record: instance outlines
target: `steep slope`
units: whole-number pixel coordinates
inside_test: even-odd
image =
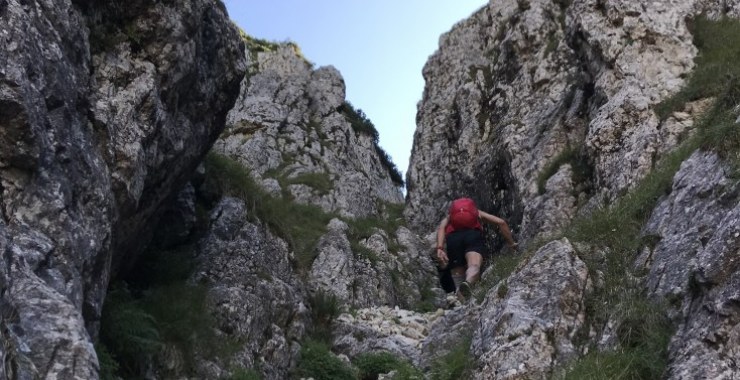
[[[408,177],[408,215],[415,229],[428,230],[450,196],[465,193],[478,197],[484,209],[497,211],[518,225],[522,236],[530,237],[554,231],[568,223],[579,206],[611,199],[629,189],[652,168],[653,164],[690,128],[690,121],[669,126],[656,117],[652,107],[678,89],[691,69],[696,52],[685,19],[720,7],[712,2],[674,2],[647,6],[637,2],[587,1],[504,1],[492,2],[441,38],[439,51],[432,56],[424,69],[427,85],[419,110],[418,123]],[[569,152],[570,179],[548,191],[538,181],[548,164],[564,157]]]
[[[395,168],[377,144],[377,132],[360,110],[355,110],[345,99],[344,82],[338,71],[331,67],[313,68],[292,43],[277,44],[242,36],[247,43],[249,72],[244,77],[239,98],[227,118],[227,126],[205,161],[203,178],[192,180],[194,192],[186,189],[180,194],[198,207],[175,206],[156,236],[171,236],[174,231],[187,231],[183,237],[156,241],[137,271],[152,263],[194,261],[189,275],[178,284],[149,278],[141,292],[140,304],[151,305],[149,294],[171,294],[160,299],[175,310],[173,286],[184,286],[194,292],[205,290],[206,313],[212,317],[204,332],[193,327],[193,339],[183,344],[165,337],[166,326],[155,323],[164,346],[148,352],[146,360],[126,356],[127,372],[134,375],[146,372],[160,378],[192,377],[213,379],[239,375],[239,371],[252,371],[267,379],[288,378],[309,361],[301,356],[317,340],[331,342],[332,334],[327,325],[342,310],[379,306],[430,309],[436,299],[433,291],[436,274],[425,249],[427,244],[405,227],[401,213],[403,199]],[[171,315],[155,316],[153,308],[135,308],[131,308],[163,320]],[[141,288],[142,280],[127,279],[129,289]],[[201,227],[186,224],[188,220],[200,220]],[[182,316],[180,320],[197,320],[197,315]]]
[[[0,165],[2,217],[0,221],[0,250],[4,255],[0,268],[0,294],[3,311],[0,378],[97,378],[98,362],[93,348],[107,283],[120,267],[128,265],[148,239],[162,203],[182,185],[223,128],[226,112],[232,106],[245,68],[241,41],[222,8],[210,1],[191,1],[175,4],[139,2],[10,1],[0,3],[0,63]]]
[[[736,374],[738,316],[733,289],[738,271],[732,258],[738,255],[737,182],[738,149],[735,48],[709,52],[706,38],[735,41],[720,34],[694,39],[703,26],[701,15],[714,19],[739,16],[740,9],[736,3],[705,1],[633,2],[625,1],[493,1],[440,38],[440,48],[423,68],[427,85],[418,112],[418,122],[409,172],[406,215],[415,232],[430,233],[450,199],[464,194],[475,198],[483,208],[510,220],[520,241],[531,248],[513,275],[490,289],[478,311],[470,309],[466,318],[448,317],[459,333],[474,329],[472,340],[452,337],[476,358],[470,366],[472,378],[548,378],[552,376],[608,376],[608,366],[651,378],[730,378]],[[543,307],[531,293],[539,284],[520,285],[524,275],[551,280],[546,294],[560,295],[557,284],[578,272],[563,299],[555,295],[554,308]],[[578,269],[587,266],[589,272],[536,263],[554,237],[564,246],[555,251],[571,253],[563,259]],[[450,340],[449,332],[432,329],[425,342]],[[700,69],[695,65],[726,56],[731,67],[713,61]],[[689,93],[680,89],[689,83],[693,88]],[[493,249],[502,244],[492,238]]]

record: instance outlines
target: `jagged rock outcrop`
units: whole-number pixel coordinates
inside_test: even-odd
[[[319,206],[325,212],[337,215],[350,222],[359,218],[396,218],[387,212],[388,205],[399,205],[402,201],[399,184],[394,182],[371,131],[358,129],[357,123],[366,122],[345,100],[344,82],[338,71],[332,67],[313,68],[292,44],[274,44],[270,49],[255,49],[249,55],[250,71],[243,81],[241,95],[234,109],[229,113],[227,128],[214,147],[215,151],[233,158],[246,167],[267,192],[288,202],[295,202]],[[308,286],[315,291],[323,291],[336,296],[344,303],[357,307],[376,305],[399,305],[411,307],[422,299],[421,291],[434,281],[433,266],[420,239],[404,228],[388,231],[380,230],[353,243],[348,224],[336,218],[328,226],[328,233],[321,238],[315,250],[317,257],[311,266]]]
[[[740,315],[738,309],[740,282],[740,264],[737,259],[740,252],[740,186],[736,178],[731,178],[731,168],[714,153],[697,152],[684,162],[674,178],[671,193],[657,205],[644,231],[644,235],[653,237],[654,247],[646,247],[637,264],[649,270],[646,283],[650,293],[670,302],[672,316],[679,326],[670,346],[670,362],[666,378],[683,379],[703,377],[727,380],[740,373],[737,363],[740,359]]]
[[[471,348],[479,362],[478,369],[475,373],[475,379],[549,379],[558,367],[580,355],[574,339],[583,329],[587,329],[584,299],[591,286],[588,270],[584,262],[578,258],[568,239],[551,242],[538,250],[522,269],[490,291],[485,302],[481,305],[480,322],[473,336]]]
[[[422,292],[432,292],[436,284],[434,268],[430,258],[426,253],[424,242],[403,226],[396,231],[396,236],[390,236],[379,228],[373,235],[359,243],[364,248],[360,251],[353,248],[347,235],[348,225],[335,218],[329,225],[329,232],[320,239],[317,249],[319,254],[312,264],[309,280],[310,286],[314,289],[335,295],[342,303],[359,308],[377,305],[400,306],[406,308],[418,307],[423,298]],[[397,238],[399,247],[391,251],[391,238]]]
[[[345,100],[343,80],[336,69],[329,67],[315,69],[299,53],[293,44],[266,44],[256,49],[252,37],[244,37],[247,42],[250,71],[242,82],[241,95],[228,117],[227,128],[214,146],[214,154],[242,166],[266,194],[260,195],[280,203],[317,206],[330,222],[314,246],[295,244],[289,228],[270,232],[275,224],[292,225],[296,220],[261,220],[257,213],[249,213],[243,202],[232,198],[222,198],[212,211],[212,222],[197,249],[201,263],[195,281],[208,283],[211,308],[223,336],[248,343],[229,359],[202,365],[200,375],[214,377],[230,375],[234,367],[258,370],[266,378],[284,378],[297,362],[301,342],[319,321],[315,311],[325,305],[311,304],[317,299],[328,302],[335,296],[341,309],[384,305],[411,308],[428,307],[434,302],[436,274],[425,242],[403,226],[398,210],[403,200],[399,185],[393,179],[372,132],[351,124],[369,122]],[[203,193],[213,192],[208,180],[198,190]],[[253,204],[246,193],[246,203]]]
[[[294,271],[291,264],[291,253],[286,242],[270,233],[266,228],[252,223],[243,201],[232,198],[224,198],[211,212],[210,228],[206,236],[201,240],[196,271],[193,280],[208,287],[210,309],[215,317],[220,339],[240,342],[237,352],[216,365],[208,365],[208,361],[200,365],[202,378],[219,378],[231,375],[227,370],[235,364],[243,368],[259,368],[264,377],[273,379],[286,378],[289,370],[295,366],[298,343],[303,337],[310,321],[307,305],[307,288]]]
[[[0,350],[4,359],[0,374],[4,378],[97,378],[98,364],[93,345],[110,272],[130,260],[148,239],[162,202],[180,189],[223,126],[226,112],[233,104],[245,68],[241,41],[222,8],[208,0],[172,4],[143,2],[3,1],[0,5],[0,127],[0,203],[2,207],[0,283],[3,339]]]
[[[695,132],[695,121],[712,103],[712,99],[694,100],[661,120],[655,107],[681,88],[694,67],[697,51],[690,32],[691,20],[704,13],[711,18],[740,15],[739,2],[695,1],[646,2],[597,0],[568,1],[531,0],[527,1],[493,1],[441,37],[440,47],[423,69],[427,84],[417,117],[418,123],[408,176],[407,216],[412,229],[421,234],[432,230],[450,199],[464,194],[475,198],[482,208],[507,219],[523,243],[557,235],[576,215],[586,215],[624,194],[655,168],[666,155]],[[665,377],[679,379],[705,376],[730,379],[737,371],[737,291],[737,269],[733,258],[738,253],[737,179],[731,179],[726,161],[713,154],[699,152],[686,161],[676,176],[670,194],[658,203],[644,232],[646,245],[637,265],[646,270],[645,284],[652,297],[670,303],[670,314],[678,328],[670,347],[670,361]],[[522,352],[505,350],[509,343],[499,331],[472,344],[482,377],[547,378],[555,367],[581,355],[571,340],[545,339],[535,344],[536,331],[528,331],[526,341],[534,350],[531,356],[517,357],[515,366],[507,367],[505,357]],[[598,326],[584,326],[577,313],[569,317],[569,329],[558,332],[561,337]],[[527,289],[510,290],[512,280],[529,269],[523,267],[507,281],[507,293],[519,298]],[[559,326],[556,315],[536,319],[544,325]],[[473,324],[484,326],[498,317],[491,313]],[[487,295],[492,299],[500,285]],[[591,331],[591,338],[603,332]],[[548,278],[562,280],[561,274]],[[624,281],[640,281],[639,276]],[[501,243],[489,241],[494,248]]]
[[[544,0],[518,1],[493,1],[468,19],[461,22],[440,39],[440,47],[423,69],[427,85],[419,108],[418,123],[408,176],[408,206],[406,213],[415,231],[426,231],[433,225],[448,199],[461,194],[472,195],[486,209],[507,218],[519,231],[523,238],[547,235],[557,230],[542,220],[570,220],[581,206],[589,202],[596,204],[624,192],[646,174],[663,154],[675,146],[678,136],[685,136],[691,128],[692,122],[659,121],[652,107],[680,88],[686,75],[691,71],[696,53],[686,21],[704,11],[736,13],[739,6],[711,1],[635,2],[593,0],[566,2]],[[545,187],[540,195],[539,177],[546,167],[569,152],[569,163],[580,168],[571,172],[567,187]],[[571,192],[573,199],[563,199],[563,191]],[[540,207],[552,202],[558,207]]]
[[[274,46],[274,51],[253,52],[250,56],[252,69],[242,85],[242,91],[236,106],[229,114],[226,130],[214,148],[218,152],[233,157],[250,169],[255,177],[264,183],[264,187],[275,192],[284,191],[299,202],[318,205],[327,212],[337,212],[346,217],[360,217],[378,214],[379,202],[399,203],[403,201],[398,182],[394,183],[389,174],[389,169],[381,160],[372,134],[354,130],[347,115],[353,112],[345,102],[345,88],[343,79],[338,71],[331,66],[315,69],[296,50],[292,43]],[[320,183],[308,179],[318,179]]]

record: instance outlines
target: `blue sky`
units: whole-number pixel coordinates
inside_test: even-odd
[[[405,175],[412,146],[417,104],[422,98],[424,83],[421,71],[429,56],[437,50],[439,37],[457,22],[468,17],[488,2],[484,0],[300,0],[223,0],[230,16],[239,26],[252,36],[273,41],[293,41],[299,45],[305,57],[317,66],[332,65],[340,71],[345,81],[347,98],[355,107],[363,110],[379,131],[381,147],[390,155],[397,166]]]

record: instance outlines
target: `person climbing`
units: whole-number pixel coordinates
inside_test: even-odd
[[[479,280],[483,256],[486,251],[481,220],[497,226],[502,234],[509,248],[516,249],[518,245],[513,238],[507,222],[501,218],[479,210],[473,200],[469,198],[460,198],[451,202],[448,215],[442,219],[437,230],[436,247],[437,257],[443,269],[450,271],[458,296],[467,299],[471,293],[471,286]],[[449,279],[447,284],[449,290]]]

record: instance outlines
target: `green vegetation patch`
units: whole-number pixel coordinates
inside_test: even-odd
[[[499,254],[492,257],[490,267],[487,271],[485,278],[473,289],[474,296],[479,303],[483,301],[488,292],[502,281],[508,279],[519,265],[525,255],[519,254]]]
[[[331,325],[335,318],[339,316],[341,312],[339,301],[335,295],[319,289],[317,292],[310,295],[308,300],[311,310],[311,315],[313,323],[310,335],[313,340],[321,342],[327,345],[331,344],[331,340],[332,332]]]
[[[333,354],[325,343],[313,340],[308,340],[302,343],[300,354],[300,358],[295,372],[296,378],[313,378],[319,380],[351,380],[356,379],[356,374],[353,368]]]
[[[153,248],[144,253],[130,276],[111,285],[103,308],[99,342],[96,349],[101,358],[101,379],[112,379],[119,375],[126,378],[137,378],[145,372],[147,364],[167,347],[174,347],[183,355],[185,367],[175,369],[187,373],[195,373],[195,356],[210,358],[230,354],[237,344],[229,339],[217,338],[213,327],[215,323],[207,307],[207,289],[204,285],[187,283],[187,278],[191,275],[194,266],[192,253],[188,250],[161,250]]]
[[[359,372],[358,380],[377,380],[379,375],[388,373],[392,371],[396,371],[395,380],[420,380],[424,379],[423,374],[409,362],[401,359],[396,355],[386,352],[376,352],[374,353],[365,353],[360,355],[353,360],[353,363],[357,368]]]
[[[242,29],[235,25],[239,32],[241,38],[244,42],[249,52],[252,65],[247,71],[252,74],[259,71],[257,57],[260,52],[273,52],[278,50],[282,46],[287,46],[291,48],[299,58],[303,60],[308,67],[313,67],[313,64],[305,58],[299,46],[295,43],[291,41],[283,42],[276,42],[258,38],[256,38],[248,34]]]
[[[675,150],[658,161],[654,169],[632,190],[609,207],[598,210],[589,217],[576,219],[563,234],[573,241],[588,242],[594,249],[578,253],[587,264],[591,273],[599,277],[602,283],[587,300],[586,305],[591,324],[605,327],[609,322],[615,327],[620,346],[615,351],[601,352],[595,350],[574,364],[564,376],[568,379],[592,378],[597,379],[647,379],[660,378],[667,362],[667,347],[674,328],[665,316],[665,306],[649,302],[642,290],[638,275],[632,268],[636,254],[643,245],[656,244],[656,236],[640,237],[640,233],[660,197],[670,193],[674,177],[682,162],[698,149],[715,151],[734,165],[736,175],[740,166],[740,132],[733,109],[740,101],[740,68],[735,64],[740,54],[740,34],[740,21],[725,19],[711,21],[701,17],[693,21],[692,28],[695,43],[700,50],[696,60],[697,67],[680,93],[658,105],[656,112],[663,119],[673,112],[683,108],[686,102],[708,97],[716,97],[716,102],[698,119],[695,135],[685,141]]]
[[[250,215],[266,224],[276,234],[287,241],[296,254],[297,265],[300,270],[307,271],[317,254],[315,249],[320,237],[327,232],[327,225],[334,215],[325,212],[317,206],[300,204],[272,196],[266,192],[257,184],[243,165],[228,157],[214,153],[210,153],[205,160],[207,181],[222,194],[239,198],[245,201]]]
[[[334,184],[329,174],[322,172],[318,172],[314,173],[302,173],[292,177],[282,177],[278,179],[281,187],[285,188],[289,185],[296,184],[300,184],[308,186],[317,191],[321,195],[327,195],[333,190]]]
[[[373,216],[345,220],[349,227],[348,238],[351,243],[353,252],[357,253],[375,263],[379,259],[375,253],[361,245],[360,241],[370,237],[379,230],[384,231],[389,238],[388,245],[388,251],[393,252],[401,251],[402,247],[394,237],[396,232],[400,227],[405,225],[405,219],[402,214],[404,205],[384,202],[381,202],[379,209],[379,216]]]
[[[693,36],[693,41],[699,52],[695,60],[695,69],[690,75],[683,88],[675,95],[656,106],[656,112],[662,121],[672,113],[681,109],[687,102],[705,98],[718,96],[724,92],[728,84],[740,78],[740,66],[736,63],[740,61],[740,33],[740,24],[737,20],[725,17],[714,21],[702,16],[693,20],[689,26]]]
[[[473,357],[469,351],[471,340],[468,336],[456,344],[449,353],[433,361],[430,376],[430,380],[449,380],[466,379],[471,378],[472,372],[474,368]]]
[[[100,334],[100,342],[96,345],[97,351],[101,358],[101,377],[108,376],[112,379],[114,374],[135,376],[139,374],[145,358],[153,355],[159,351],[163,344],[156,320],[151,314],[147,313],[125,287],[114,285],[107,295],[102,314]]]
[[[620,345],[616,350],[603,352],[594,350],[577,362],[561,377],[565,379],[624,380],[641,379],[649,380],[661,378],[668,361],[668,354],[666,349],[673,333],[673,327],[665,314],[665,310],[662,305],[658,305],[647,301],[643,295],[636,294],[621,299],[619,313],[616,318],[621,321],[616,333]]]

